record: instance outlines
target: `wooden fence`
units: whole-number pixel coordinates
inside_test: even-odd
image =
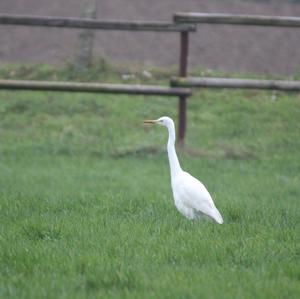
[[[14,15],[0,14],[0,25],[28,26],[51,27],[74,28],[97,30],[112,30],[135,31],[168,32],[176,32],[180,33],[181,45],[181,49],[179,67],[179,76],[185,75],[187,68],[187,42],[188,32],[192,32],[196,31],[196,26],[192,24],[156,21],[152,22],[138,21],[124,21],[100,20],[76,18],[67,18],[44,16],[36,16]],[[179,128],[178,133],[179,139],[179,143],[183,144],[184,140],[186,123],[186,99],[192,92],[188,89],[171,87],[140,85],[131,85],[88,83],[55,82],[21,81],[1,80],[0,85],[0,89],[15,89],[38,90],[75,91],[96,92],[117,93],[145,95],[177,96],[179,99]]]
[[[188,77],[187,72],[188,74],[187,66],[184,64],[187,61],[188,53],[188,47],[189,33],[187,32],[182,33],[181,55],[186,57],[182,57],[184,67],[184,72],[181,72],[179,77],[173,77],[170,81],[171,86],[198,88],[244,88],[267,89],[290,91],[300,91],[300,81],[285,81],[263,80],[240,79],[234,78],[229,79],[223,78],[205,78],[201,77],[197,78],[192,77]],[[258,26],[300,28],[300,17],[294,17],[271,16],[253,15],[222,14],[216,13],[184,13],[180,12],[174,14],[174,22],[178,24],[197,24],[199,27],[201,24],[222,25]],[[182,121],[179,116],[179,123],[185,131],[185,118]],[[186,113],[185,110],[185,103],[179,112],[185,117]],[[184,138],[184,134],[179,137]]]
[[[290,27],[300,27],[300,18],[298,17],[269,16],[257,15],[245,15],[233,14],[211,13],[183,13],[179,12],[174,14],[174,21],[178,24],[182,23],[185,24],[213,24],[232,25],[255,26]]]
[[[232,78],[226,78],[192,77],[173,77],[170,82],[172,86],[181,87],[200,88],[228,88],[251,89],[278,90],[283,91],[300,91],[300,81],[273,80],[244,79]]]
[[[7,80],[0,80],[0,89],[44,90],[60,91],[113,93],[118,94],[122,93],[126,94],[172,96],[176,96],[179,98],[178,123],[179,127],[178,134],[179,144],[183,145],[185,136],[186,126],[186,115],[187,97],[191,95],[191,91],[189,88],[240,88],[273,89],[289,91],[300,91],[300,81],[285,81],[263,80],[212,78],[200,78],[188,77],[189,33],[196,31],[197,25],[202,24],[227,25],[258,26],[266,26],[289,27],[293,28],[300,27],[300,17],[294,17],[261,16],[253,15],[214,14],[198,13],[174,13],[174,22],[155,22],[133,21],[103,21],[91,19],[36,16],[12,15],[0,14],[0,25],[28,26],[51,27],[76,28],[96,30],[115,30],[138,31],[165,32],[178,32],[180,36],[179,77],[173,77],[170,82],[170,87],[142,85],[112,84],[90,83],[59,82],[39,81]]]
[[[143,95],[175,96],[191,96],[191,90],[186,88],[170,87],[159,86],[149,85],[140,85],[118,84],[111,84],[80,82],[35,81],[17,80],[0,80],[0,89],[27,90],[35,90],[58,91],[80,92],[103,93],[120,94]]]
[[[15,15],[0,14],[0,24],[4,25],[25,26],[52,27],[73,28],[82,29],[105,30],[141,31],[164,32],[169,32],[196,31],[196,26],[192,24],[179,23],[156,21],[152,22],[138,21],[122,21],[102,20],[102,21],[94,19],[75,18],[44,16],[37,16]]]

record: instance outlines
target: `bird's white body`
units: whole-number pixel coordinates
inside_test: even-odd
[[[213,201],[209,193],[203,184],[198,180],[186,172],[183,171],[173,178],[172,179],[172,188],[175,205],[179,211],[182,214],[189,219],[195,219],[205,215],[209,216],[213,219],[218,223],[223,223],[223,219],[219,212],[215,206]]]
[[[175,205],[179,212],[189,219],[196,219],[204,215],[208,216],[221,225],[223,220],[221,215],[216,207],[209,193],[205,187],[200,181],[181,169],[175,149],[175,128],[173,120],[168,117],[162,117],[154,121],[144,121],[151,123],[156,123],[167,127],[169,134],[168,143],[167,147],[171,176],[171,183]]]

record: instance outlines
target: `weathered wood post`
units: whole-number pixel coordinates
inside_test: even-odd
[[[87,29],[83,29],[79,34],[78,39],[78,45],[76,57],[75,62],[75,67],[78,71],[79,70],[87,68],[91,66],[93,55],[93,48],[95,32],[92,30]],[[90,19],[96,19],[97,15],[97,1],[99,0],[85,0],[84,5],[83,12],[81,17],[83,18]]]
[[[180,55],[179,76],[182,77],[186,77],[187,75],[188,61],[188,51],[189,35],[188,31],[182,31],[180,34]],[[186,116],[187,98],[185,95],[181,95],[180,97],[179,95],[179,109],[178,113],[179,117],[179,122],[178,127],[179,125],[178,134],[178,141],[180,146],[183,147],[184,145],[185,134],[186,128]]]

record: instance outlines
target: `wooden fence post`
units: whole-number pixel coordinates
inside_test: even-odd
[[[93,54],[93,49],[95,33],[93,30],[85,29],[84,29],[79,33],[78,38],[78,45],[77,52],[75,60],[75,67],[78,71],[79,70],[85,69],[91,66],[92,62]],[[82,16],[83,18],[92,19],[96,19],[97,15],[97,1],[99,0],[87,0],[89,1],[85,1]]]
[[[188,61],[188,48],[189,38],[188,31],[182,31],[180,34],[180,55],[179,76],[182,77],[186,77],[187,75]],[[179,117],[178,124],[179,129],[178,130],[178,137],[179,145],[183,147],[184,145],[185,134],[186,128],[186,106],[187,98],[185,95],[181,95],[180,97],[179,95],[179,108],[178,113]]]

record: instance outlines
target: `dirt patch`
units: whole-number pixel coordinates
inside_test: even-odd
[[[203,25],[191,36],[189,66],[200,66],[204,68],[230,72],[274,74],[299,74],[300,64],[300,29],[288,29],[249,27],[245,28],[230,26],[213,26]],[[172,20],[172,12],[183,11],[238,13],[295,16],[300,16],[300,5],[282,1],[276,4],[241,1],[173,0],[156,1],[149,6],[149,1],[133,0],[117,0],[113,1],[100,1],[98,15],[100,19],[130,20],[134,19],[143,20]],[[0,63],[46,63],[60,65],[61,63],[72,62],[74,56],[78,30],[0,26]],[[177,33],[139,33],[100,31],[96,33],[95,52],[96,57],[101,55],[110,60],[120,63],[169,66],[177,64],[179,53],[179,39]],[[64,16],[75,17],[80,15],[82,0],[39,0],[37,5],[37,0],[0,0],[0,13]]]

